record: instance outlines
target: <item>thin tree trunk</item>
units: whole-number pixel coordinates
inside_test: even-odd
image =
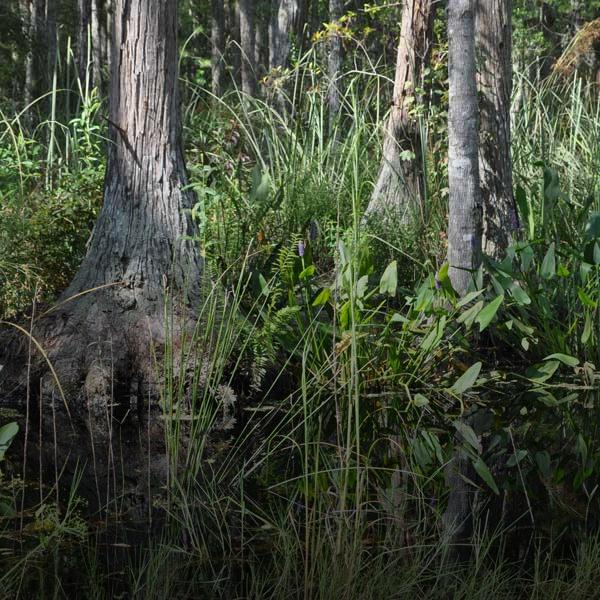
[[[102,90],[102,35],[100,22],[101,20],[101,13],[99,5],[99,0],[91,0],[90,15],[91,36],[92,66],[92,86],[98,88],[98,90]]]
[[[255,29],[256,33],[255,40],[255,67],[257,79],[261,79],[269,68],[269,25],[271,17],[271,2],[268,0],[260,3],[258,9],[255,13]]]
[[[479,267],[481,259],[482,227],[482,203],[480,185],[478,155],[478,107],[475,50],[475,0],[448,0],[449,76],[448,161],[449,196],[448,246],[449,275],[454,289],[462,296],[466,294],[472,280],[472,271]],[[472,488],[464,479],[473,477],[470,461],[461,445],[462,439],[457,435],[455,455],[446,468],[446,479],[450,492],[447,508],[443,516],[444,527],[452,541],[460,541],[470,534],[472,522]]]
[[[288,67],[289,61],[292,38],[298,29],[298,24],[301,14],[300,0],[274,0],[274,8],[271,21],[270,36],[270,69]]]
[[[40,0],[25,0],[22,4],[22,14],[26,29],[26,38],[28,45],[28,50],[25,63],[25,105],[28,106],[40,95],[40,79],[43,78],[43,72],[40,68],[40,58],[43,54],[41,41],[42,31],[41,25],[44,20],[44,9]],[[28,114],[32,114],[30,110]]]
[[[402,25],[398,48],[392,108],[386,125],[382,160],[378,177],[367,212],[369,216],[388,214],[406,220],[410,211],[421,207],[425,196],[421,131],[414,109],[415,101],[419,100],[417,89],[421,86],[422,71],[428,60],[433,39],[433,27],[434,5],[432,0],[403,0]]]
[[[229,57],[229,63],[231,66],[233,75],[233,79],[238,85],[241,81],[241,61],[240,30],[240,13],[238,0],[229,0],[229,9],[227,13],[227,25],[226,29],[229,36],[227,43]]]
[[[107,0],[105,5],[106,9],[105,31],[104,40],[104,59],[108,68],[108,72],[111,73],[111,69],[113,46],[113,33],[114,29],[113,25],[114,21],[114,17],[113,0]]]
[[[57,23],[56,19],[57,11],[57,0],[46,0],[46,10],[45,14],[46,30],[47,67],[47,81],[52,82],[54,71],[56,67],[57,49]]]
[[[253,66],[255,55],[255,17],[254,4],[253,0],[239,0],[240,30],[241,64],[242,91],[249,96],[254,96],[256,93],[256,78]]]
[[[510,0],[478,0],[476,19],[476,42],[479,60],[478,80],[480,116],[479,153],[479,163],[483,208],[483,248],[485,253],[497,259],[502,257],[511,240],[511,235],[518,227],[513,191],[510,108],[512,91],[512,9]]]
[[[475,0],[449,0],[448,7],[449,69],[448,168],[449,190],[448,258],[450,269],[449,274],[455,290],[462,296],[466,293],[472,278],[471,271],[479,267],[481,260],[482,226],[482,202],[480,184],[478,152],[479,141],[478,126],[478,104],[475,53]]]
[[[87,69],[90,58],[89,51],[89,42],[88,35],[91,17],[91,4],[90,0],[78,0],[78,34],[77,38],[78,54],[78,75],[82,88],[85,86]]]
[[[225,48],[225,14],[222,0],[212,0],[211,40],[211,56],[212,78],[212,93],[217,97],[222,97],[224,86],[225,64],[224,60]]]
[[[329,42],[328,71],[329,80],[328,91],[329,125],[329,132],[332,136],[336,124],[338,120],[341,106],[341,78],[343,62],[343,45],[342,38],[336,29],[340,25],[339,21],[344,13],[343,0],[329,0],[329,19],[334,28],[330,33]]]

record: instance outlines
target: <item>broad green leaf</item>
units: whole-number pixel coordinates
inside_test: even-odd
[[[482,309],[484,305],[484,301],[482,299],[473,306],[461,314],[457,319],[457,323],[464,323],[467,328],[470,328],[474,323],[477,316]]]
[[[18,432],[19,428],[18,423],[12,422],[0,427],[0,461],[4,459],[4,456],[12,441]]]
[[[482,366],[482,362],[477,362],[470,367],[451,387],[449,390],[458,395],[463,393],[472,387],[475,383],[479,375]]]
[[[476,321],[480,327],[480,332],[486,329],[489,324],[491,323],[504,299],[504,295],[500,295],[491,302],[481,310],[477,316]]]
[[[581,336],[581,343],[586,344],[589,340],[591,336],[592,332],[592,323],[590,315],[586,314],[585,320],[584,329]]]
[[[538,383],[543,383],[552,377],[558,368],[560,362],[557,360],[550,360],[545,362],[539,363],[527,369],[525,373],[526,377],[532,381]]]
[[[429,404],[429,400],[423,395],[419,393],[418,393],[413,396],[413,402],[414,406],[418,407],[422,407],[430,405]]]
[[[513,281],[509,287],[509,291],[516,302],[522,305],[529,305],[531,302],[529,295],[525,292],[517,281]]]
[[[579,360],[572,356],[567,355],[560,353],[555,353],[548,356],[543,359],[544,361],[553,360],[557,360],[564,364],[568,366],[575,367],[579,364]]]
[[[314,307],[324,305],[328,302],[331,296],[331,289],[327,287],[320,292],[315,299],[312,304]]]
[[[465,442],[467,443],[474,449],[479,453],[481,453],[483,449],[480,441],[477,435],[473,429],[465,422],[461,420],[457,420],[453,422],[453,424],[457,431]]]
[[[473,463],[473,467],[477,473],[481,478],[490,488],[496,495],[499,495],[499,490],[491,472],[481,457],[478,457]]]
[[[512,454],[507,461],[506,465],[509,467],[514,467],[526,457],[528,453],[525,449],[521,449]]]
[[[423,340],[421,344],[421,348],[427,352],[431,350],[436,347],[439,343],[443,335],[445,328],[447,320],[445,316],[442,316],[438,322],[434,325],[427,335]]]
[[[316,270],[314,265],[308,265],[299,275],[299,279],[302,280],[306,280],[314,276]]]
[[[397,262],[394,260],[388,265],[383,274],[381,278],[380,283],[379,290],[381,294],[387,294],[391,296],[395,296],[397,289]]]
[[[398,313],[394,313],[390,319],[390,322],[393,323],[401,322],[402,323],[410,323],[411,321],[406,317]]]
[[[590,298],[587,294],[582,288],[578,288],[578,296],[584,306],[591,308],[597,308],[597,302],[596,302]]]
[[[549,247],[543,260],[540,273],[541,277],[545,279],[551,279],[556,273],[555,243],[553,241]]]
[[[259,284],[261,288],[261,292],[264,296],[268,296],[270,291],[269,288],[268,284],[266,280],[263,275],[259,273],[258,280],[259,280]]]
[[[364,296],[367,290],[368,282],[368,275],[364,275],[357,281],[356,288],[356,294],[357,298],[362,299]]]
[[[462,308],[468,304],[473,300],[482,294],[485,290],[481,289],[481,290],[469,292],[462,298],[458,301],[457,306],[458,308]]]
[[[542,475],[547,478],[550,477],[551,458],[548,452],[544,450],[536,453],[535,458],[536,463]]]

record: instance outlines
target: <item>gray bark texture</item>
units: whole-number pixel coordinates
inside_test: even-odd
[[[475,52],[475,0],[448,0],[449,77],[448,160],[449,195],[448,250],[449,274],[453,287],[461,296],[466,293],[472,278],[472,271],[478,268],[481,262],[482,226],[482,203],[479,171],[478,104]]]
[[[192,234],[191,209],[195,201],[192,192],[186,189],[187,179],[182,149],[178,83],[177,0],[115,0],[115,50],[109,92],[110,136],[103,205],[89,243],[89,250],[72,282],[53,308],[37,320],[32,333],[43,347],[61,383],[59,387],[40,356],[28,370],[27,346],[14,341],[9,361],[0,374],[0,389],[24,402],[26,388],[36,391],[44,442],[39,448],[69,479],[74,474],[77,461],[88,469],[77,492],[92,501],[96,496],[100,505],[110,499],[144,491],[144,469],[150,469],[165,441],[157,404],[160,364],[168,342],[174,350],[174,360],[185,360],[181,355],[182,337],[194,330],[203,264],[196,244],[188,239]],[[61,438],[47,442],[57,430]]]
[[[43,63],[44,67],[40,68],[41,58],[43,54],[43,28],[45,16],[45,9],[42,0],[23,0],[20,4],[24,26],[24,32],[28,45],[28,50],[25,63],[25,105],[31,104],[42,92],[40,85],[44,78],[44,72],[45,62]],[[30,110],[28,114],[32,114]]]
[[[449,188],[448,252],[449,274],[454,289],[462,296],[467,292],[472,279],[471,270],[477,269],[481,260],[482,212],[478,156],[478,107],[475,50],[475,0],[448,0],[449,78],[449,118],[448,129],[449,147],[448,166]],[[446,470],[446,481],[450,491],[447,509],[443,516],[445,530],[452,541],[457,542],[469,535],[471,528],[471,513],[473,490],[463,477],[472,477],[470,462],[460,444],[462,440],[458,437],[455,453]]]
[[[57,0],[46,0],[45,15],[45,22],[47,58],[47,65],[46,69],[47,73],[47,79],[48,83],[52,82],[54,71],[56,67],[57,49]]]
[[[222,0],[212,0],[211,39],[211,56],[212,78],[212,92],[216,97],[220,97],[223,93],[224,86],[225,66],[224,56],[225,52],[225,13]]]
[[[274,3],[270,29],[270,69],[280,68],[284,68],[288,66],[291,47],[292,36],[296,33],[300,16],[300,0],[274,0]]]
[[[99,0],[91,0],[90,13],[91,41],[92,63],[92,86],[102,90],[102,68],[103,64],[102,57],[102,41],[101,18],[101,12],[99,4]]]
[[[256,78],[254,66],[255,54],[255,15],[254,0],[239,0],[240,26],[241,66],[242,91],[249,96],[254,96],[256,93]]]
[[[432,0],[403,0],[401,33],[398,48],[392,108],[385,127],[383,154],[379,173],[367,211],[367,216],[391,216],[406,221],[411,210],[420,208],[424,199],[424,176],[421,134],[419,124],[414,112],[415,101],[419,101],[418,90],[422,83],[422,71],[428,60],[433,39],[433,26],[434,8]]]
[[[328,71],[329,82],[328,87],[329,129],[330,136],[332,134],[339,117],[342,93],[340,87],[343,84],[341,79],[343,62],[343,43],[342,38],[334,28],[330,33],[329,40]],[[339,21],[343,15],[344,11],[343,0],[329,0],[329,21],[335,27],[339,27]]]
[[[78,58],[78,75],[83,88],[86,78],[86,72],[90,58],[88,34],[91,20],[91,5],[90,0],[77,0],[78,14],[77,46]]]
[[[476,43],[478,54],[478,82],[480,115],[479,154],[479,166],[483,208],[483,249],[486,254],[496,259],[501,259],[511,240],[512,234],[518,227],[518,218],[514,202],[511,149],[511,126],[510,113],[512,90],[512,9],[510,0],[477,0],[476,25]]]

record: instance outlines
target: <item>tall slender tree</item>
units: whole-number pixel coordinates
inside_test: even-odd
[[[298,30],[301,26],[302,16],[302,4],[303,0],[273,0],[273,8],[270,27],[270,69],[286,67],[288,63],[290,54],[292,38],[298,39]]]
[[[427,62],[432,44],[433,30],[434,4],[432,0],[402,0],[402,24],[398,48],[392,107],[385,129],[382,158],[379,173],[367,212],[368,215],[389,213],[404,219],[411,208],[419,207],[424,198],[424,181],[421,131],[418,120],[414,113],[415,103],[418,99],[423,67]]]
[[[225,65],[225,12],[222,0],[211,0],[212,13],[211,26],[211,50],[212,84],[212,92],[217,98],[222,95],[224,87]]]
[[[101,7],[100,0],[91,0],[90,5],[90,24],[91,32],[90,37],[91,41],[92,65],[92,85],[102,90],[102,68],[103,64],[102,53],[102,39],[101,16]]]
[[[253,0],[239,0],[240,28],[241,64],[242,91],[249,96],[254,96],[256,92],[256,77],[254,68],[255,50],[255,8]]]
[[[480,116],[479,163],[483,208],[483,248],[485,253],[499,259],[509,244],[512,232],[519,226],[513,193],[512,161],[511,156],[511,125],[510,114],[512,90],[512,8],[510,0],[478,0],[476,15],[476,42],[478,57],[478,81]]]
[[[472,277],[472,271],[479,267],[481,259],[482,231],[482,201],[480,185],[478,153],[478,106],[475,49],[475,4],[477,0],[449,0],[448,7],[449,75],[448,162],[449,194],[448,251],[449,275],[454,288],[461,296],[467,293]],[[447,509],[444,515],[445,526],[453,539],[460,539],[469,534],[471,522],[471,501],[472,489],[464,477],[472,478],[469,458],[460,446],[460,435],[455,453],[447,468],[446,476],[450,492]]]
[[[475,0],[448,0],[449,73],[448,160],[449,198],[448,247],[449,275],[455,290],[462,296],[466,293],[472,278],[472,271],[480,266],[481,259],[482,237],[482,201],[479,170],[478,98],[477,89],[475,50]]]

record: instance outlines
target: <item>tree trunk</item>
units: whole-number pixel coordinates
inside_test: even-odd
[[[449,76],[448,161],[449,196],[448,249],[449,275],[454,289],[462,296],[466,294],[472,279],[471,272],[479,267],[481,259],[482,211],[478,156],[478,108],[475,51],[475,0],[448,0]],[[447,509],[443,518],[445,527],[452,540],[457,541],[469,534],[471,523],[471,503],[472,489],[463,476],[472,477],[470,462],[462,449],[458,438],[455,453],[446,470],[446,478],[450,493]]]
[[[255,55],[255,30],[254,26],[255,20],[254,0],[239,0],[240,26],[241,66],[242,91],[249,96],[254,96],[256,93],[256,78],[253,66]]]
[[[270,34],[270,69],[284,68],[288,67],[292,37],[297,30],[300,13],[300,0],[274,0],[274,8],[271,21]]]
[[[114,423],[105,417],[119,406],[123,420],[135,416],[137,405],[129,406],[131,381],[142,381],[147,385],[136,401],[156,397],[156,359],[160,360],[166,342],[170,340],[175,350],[181,345],[177,333],[193,325],[198,304],[202,262],[196,243],[189,241],[192,234],[191,209],[195,203],[193,193],[189,190],[182,149],[178,81],[177,0],[116,0],[115,39],[116,44],[109,92],[110,136],[103,205],[89,243],[88,252],[68,289],[60,297],[56,307],[37,323],[33,333],[43,346],[57,374],[67,398],[70,415],[79,426],[86,425],[92,438],[106,440]],[[2,376],[26,384],[25,361],[21,355],[2,370]],[[45,363],[41,360],[30,370],[43,380],[41,386],[32,383],[33,388],[55,389],[45,374]],[[166,295],[173,299],[169,304],[169,324],[165,323]]]
[[[25,105],[28,106],[40,95],[40,78],[43,78],[43,69],[40,69],[40,58],[43,54],[42,49],[41,37],[42,29],[41,25],[44,20],[44,7],[39,0],[25,0],[21,5],[22,15],[25,26],[25,37],[28,44],[28,50],[25,63]],[[32,111],[28,111],[28,116],[32,115]]]
[[[433,30],[434,4],[432,0],[403,0],[402,25],[398,48],[392,108],[386,126],[382,161],[378,177],[367,212],[371,216],[388,214],[406,220],[411,209],[420,208],[424,198],[424,182],[422,144],[419,122],[414,113],[415,100],[419,100],[417,90],[421,85],[422,70],[428,59],[433,39]]]
[[[111,72],[112,57],[113,49],[114,13],[113,4],[113,0],[106,0],[105,9],[106,7],[105,34],[103,39],[104,47],[103,54],[105,63],[108,67],[108,72]]]
[[[511,235],[518,227],[513,191],[510,110],[512,90],[512,9],[510,0],[478,0],[476,19],[476,42],[479,60],[478,80],[480,116],[479,153],[479,164],[483,209],[483,248],[485,253],[497,259],[502,257],[511,240]]]
[[[85,87],[88,64],[91,58],[89,54],[89,42],[88,35],[91,17],[91,4],[90,0],[77,0],[78,12],[78,33],[77,37],[78,55],[78,74],[81,86]]]
[[[329,20],[333,27],[329,37],[328,76],[329,76],[328,95],[329,121],[329,132],[332,136],[336,124],[338,120],[341,106],[341,78],[343,62],[343,47],[342,38],[336,29],[340,26],[339,20],[342,18],[344,8],[342,0],[329,0]]]
[[[256,33],[255,38],[255,68],[257,79],[262,78],[265,74],[269,67],[269,25],[271,18],[271,2],[268,0],[260,3],[258,9],[255,13],[255,29]]]
[[[478,105],[475,54],[475,0],[449,0],[448,7],[449,68],[448,167],[449,189],[448,258],[450,269],[449,274],[455,290],[462,296],[466,293],[472,278],[472,271],[479,267],[481,260],[482,212],[478,155]]]
[[[102,87],[102,46],[101,17],[101,13],[99,5],[99,0],[91,0],[90,15],[91,36],[92,66],[92,86],[101,91]]]
[[[57,23],[56,19],[57,5],[57,0],[46,0],[45,22],[46,36],[47,62],[47,80],[49,83],[53,81],[53,75],[56,67],[57,49]]]
[[[224,86],[225,64],[224,60],[225,48],[225,14],[222,0],[212,0],[211,40],[211,56],[212,78],[212,93],[217,97],[222,97]]]

